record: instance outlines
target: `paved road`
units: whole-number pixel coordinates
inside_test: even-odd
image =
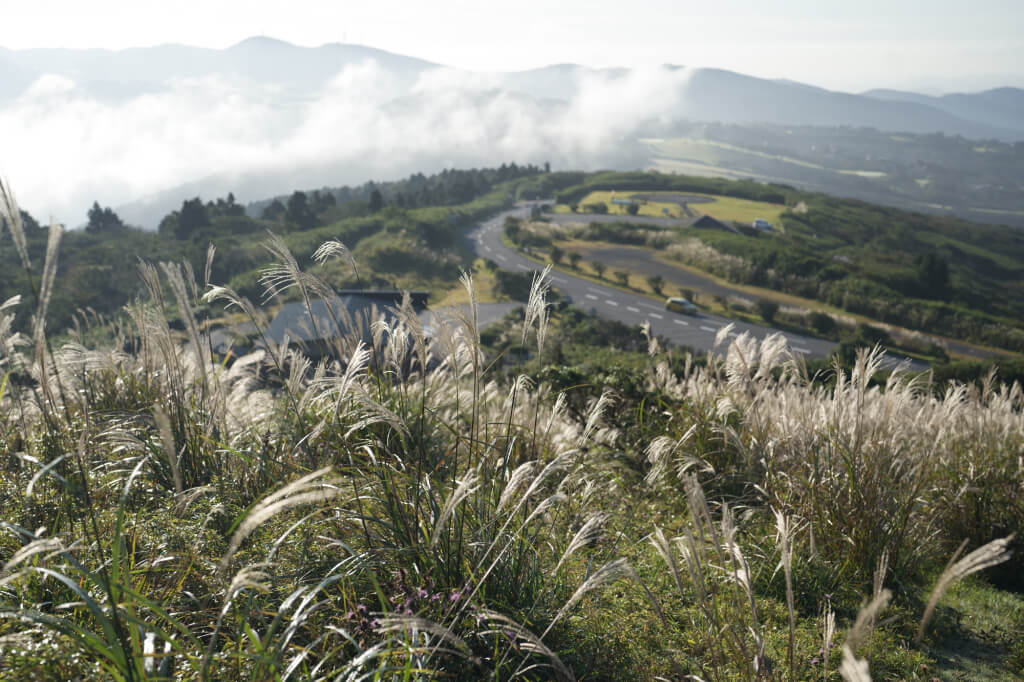
[[[715,336],[722,327],[731,323],[735,325],[732,335],[748,332],[759,340],[780,330],[704,313],[690,316],[667,311],[661,303],[644,296],[627,292],[560,271],[552,271],[551,278],[553,285],[570,297],[573,305],[606,318],[633,325],[649,322],[653,332],[678,345],[688,347],[700,352],[713,351]],[[478,225],[468,235],[472,246],[480,257],[493,260],[503,269],[511,271],[532,272],[540,269],[539,265],[505,246],[501,240],[504,221],[507,216],[529,217],[530,204],[521,204],[515,209],[504,212]],[[808,358],[825,358],[834,347],[835,343],[782,331],[792,351]],[[887,366],[895,366],[902,358],[889,354],[885,362]],[[914,361],[912,366],[916,370],[927,369],[926,363]]]

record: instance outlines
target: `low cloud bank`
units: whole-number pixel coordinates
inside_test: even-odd
[[[582,72],[572,77],[566,100],[538,99],[506,87],[502,74],[469,74],[446,68],[422,72],[411,89],[398,76],[368,61],[348,66],[316,91],[302,91],[218,75],[167,82],[162,88],[114,100],[95,95],[89,88],[65,76],[45,75],[0,109],[0,171],[10,179],[24,207],[41,218],[79,225],[93,200],[116,207],[189,183],[203,190],[203,178],[223,178],[260,176],[268,189],[279,176],[281,194],[296,188],[285,183],[300,177],[317,185],[395,178],[411,172],[465,164],[488,165],[511,161],[587,167],[614,157],[617,145],[638,132],[640,123],[668,119],[679,107],[686,71],[667,69],[639,69],[618,76]]]

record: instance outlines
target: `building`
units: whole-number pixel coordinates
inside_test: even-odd
[[[720,221],[709,215],[705,214],[690,219],[684,222],[685,227],[704,229],[719,229],[733,232],[737,231],[732,226]]]

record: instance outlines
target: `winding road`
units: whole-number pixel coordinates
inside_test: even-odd
[[[734,324],[730,337],[746,332],[760,340],[775,332],[784,334],[791,351],[809,358],[826,358],[834,347],[834,343],[759,325],[703,313],[693,316],[674,313],[666,310],[663,304],[645,296],[608,286],[558,270],[553,270],[550,277],[554,286],[569,297],[575,306],[603,317],[631,325],[649,322],[654,333],[667,339],[674,344],[702,352],[713,351],[715,338],[720,329],[729,324]],[[475,227],[467,235],[473,249],[479,257],[492,260],[502,269],[515,272],[533,272],[540,269],[538,264],[504,245],[502,241],[502,232],[505,219],[508,215],[528,219],[531,207],[530,202],[522,202],[514,209],[503,212]],[[884,366],[893,367],[905,359],[890,353],[883,362]],[[911,365],[914,370],[926,370],[927,364],[913,359]]]

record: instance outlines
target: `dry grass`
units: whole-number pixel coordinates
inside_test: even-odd
[[[112,348],[50,347],[41,314],[31,339],[14,333],[9,312],[18,301],[0,306],[0,443],[4,446],[0,548],[0,678],[195,679],[574,679],[577,616],[607,591],[636,593],[664,636],[689,646],[690,674],[706,679],[788,679],[819,676],[799,656],[805,619],[827,662],[837,625],[830,606],[809,617],[802,610],[802,564],[818,562],[851,591],[873,593],[872,606],[853,622],[839,669],[847,679],[863,679],[867,664],[856,657],[893,585],[920,584],[922,568],[937,567],[964,535],[980,546],[1002,531],[1023,477],[1019,458],[1024,442],[1019,386],[951,387],[943,397],[897,373],[883,387],[872,383],[880,355],[865,349],[851,374],[836,369],[832,383],[814,382],[778,336],[759,342],[741,334],[720,355],[674,367],[653,342],[645,392],[659,406],[659,427],[623,467],[631,405],[598,384],[581,400],[519,371],[507,381],[491,369],[475,320],[476,286],[468,275],[462,280],[469,312],[427,336],[407,303],[393,319],[348,319],[344,310],[333,310],[334,355],[314,363],[297,348],[269,344],[229,366],[215,362],[198,300],[223,303],[263,331],[263,310],[224,287],[200,287],[190,267],[162,264],[140,268],[150,300],[134,304]],[[308,273],[272,235],[266,244],[278,261],[263,277],[269,299],[295,288],[307,304],[331,291],[330,283]],[[546,272],[536,277],[518,339],[542,356],[549,341]],[[757,588],[778,564],[784,579],[786,640],[779,645],[770,624],[772,604]],[[1006,558],[1003,544],[969,554],[940,578],[933,603],[952,580]],[[661,590],[626,557],[646,534],[671,584]],[[44,313],[60,236],[57,230],[42,272],[36,309]],[[678,513],[661,519],[634,518],[636,502],[650,495]],[[318,256],[349,258],[346,249],[331,243]],[[171,317],[183,320],[184,333],[171,329]]]

